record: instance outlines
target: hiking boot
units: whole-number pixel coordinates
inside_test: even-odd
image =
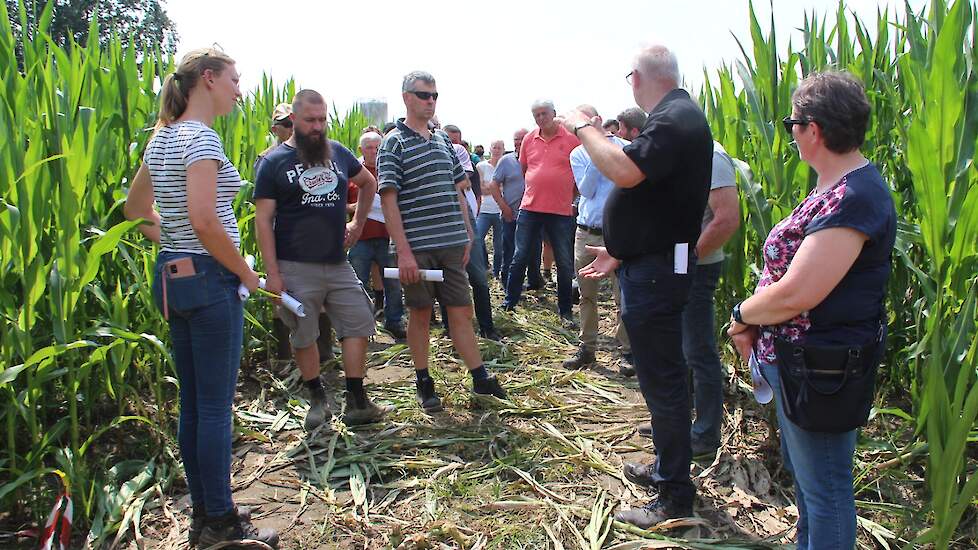
[[[206,514],[202,506],[199,508],[195,507],[193,509],[190,527],[188,534],[188,546],[192,548],[198,545],[199,540],[206,521]]]
[[[426,413],[430,413],[439,412],[444,410],[439,396],[435,390],[433,378],[428,377],[416,383],[416,393],[418,402]]]
[[[394,410],[394,406],[384,405],[378,405],[372,402],[365,394],[359,397],[355,396],[348,392],[346,396],[346,409],[343,418],[344,423],[348,426],[354,426],[374,423],[382,420],[386,414]]]
[[[696,440],[692,440],[691,445],[693,460],[711,460],[715,458],[720,445],[706,444]]]
[[[652,423],[644,423],[639,425],[638,425],[636,429],[639,436],[651,439],[652,437]]]
[[[481,332],[482,339],[483,338],[497,342],[501,341],[502,339],[501,335],[493,328]]]
[[[562,327],[566,329],[573,329],[577,328],[577,323],[572,313],[569,312],[560,314],[560,318]]]
[[[585,346],[580,346],[574,356],[566,360],[562,363],[562,367],[569,370],[574,370],[590,366],[594,364],[596,360],[594,351]]]
[[[630,353],[623,353],[622,355],[621,362],[619,368],[620,374],[626,377],[631,377],[635,375],[634,360],[633,354],[629,352]]]
[[[310,406],[304,421],[304,428],[308,433],[328,422],[332,419],[332,413],[328,405],[325,392],[319,391],[310,396]]]
[[[405,340],[407,336],[404,329],[400,323],[392,323],[384,325],[384,330],[391,334],[396,340]]]
[[[494,375],[491,375],[485,379],[473,380],[472,393],[473,391],[474,396],[493,396],[502,399],[506,399],[507,395],[505,391],[500,384]]]
[[[213,518],[208,518],[201,532],[198,547],[202,550],[217,550],[223,548],[245,548],[266,550],[277,548],[279,540],[277,532],[272,529],[258,529],[250,522],[250,513],[239,513],[235,508],[226,514]]]
[[[623,463],[623,473],[628,480],[639,485],[652,488],[657,487],[661,479],[655,472],[655,463],[646,464],[629,462]]]
[[[658,498],[641,507],[617,512],[615,516],[615,520],[633,525],[642,529],[647,529],[667,520],[692,516],[692,505],[684,506],[666,502],[663,498]]]

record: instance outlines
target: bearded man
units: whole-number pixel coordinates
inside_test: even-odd
[[[393,408],[372,403],[364,390],[365,363],[368,340],[375,332],[372,304],[346,257],[344,249],[358,240],[377,189],[377,181],[345,146],[327,138],[327,111],[325,99],[314,90],[302,90],[294,97],[291,117],[294,129],[293,136],[266,156],[256,177],[256,227],[260,250],[267,275],[266,290],[277,294],[285,290],[302,303],[307,312],[316,312],[323,304],[341,343],[346,386],[345,423],[349,426],[376,422]],[[279,312],[288,327],[297,365],[310,398],[310,407],[303,426],[310,431],[329,421],[332,416],[320,378],[320,356],[316,341],[319,335],[319,324],[316,315],[300,317],[284,310]],[[346,200],[350,183],[361,188],[355,218],[346,224]]]

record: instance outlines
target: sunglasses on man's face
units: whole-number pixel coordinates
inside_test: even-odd
[[[426,101],[429,99],[437,100],[439,96],[438,92],[413,91],[408,92],[412,94],[420,99]]]
[[[791,134],[795,125],[806,126],[812,121],[810,120],[793,119],[788,116],[783,118],[782,122],[787,133]]]
[[[293,126],[293,122],[289,119],[288,118],[278,121],[276,121],[275,126],[280,126],[286,128],[292,128]]]

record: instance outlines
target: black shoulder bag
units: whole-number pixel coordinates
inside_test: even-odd
[[[876,375],[885,339],[885,325],[881,324],[877,341],[861,346],[826,346],[800,345],[778,337],[775,342],[782,405],[789,420],[803,429],[818,432],[841,433],[866,425],[874,398]]]

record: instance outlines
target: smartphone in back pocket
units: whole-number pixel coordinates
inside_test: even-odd
[[[167,262],[164,266],[164,271],[168,279],[177,279],[192,276],[196,274],[195,268],[191,257],[183,257]]]

